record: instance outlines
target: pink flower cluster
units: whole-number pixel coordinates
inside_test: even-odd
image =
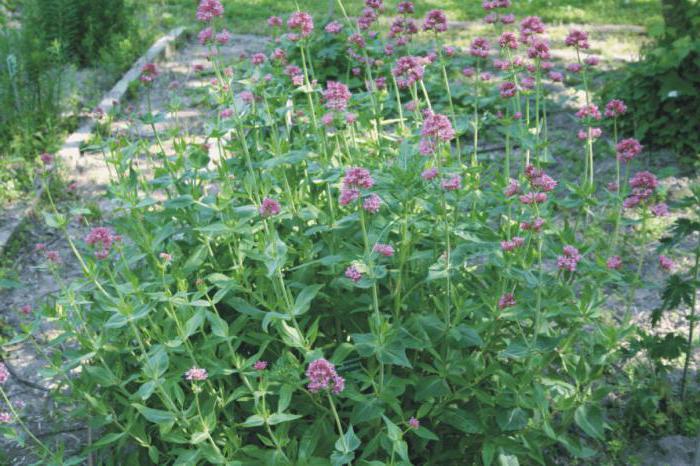
[[[343,27],[343,25],[337,21],[332,21],[326,25],[324,29],[327,33],[332,34],[338,34],[342,31]]]
[[[511,240],[507,240],[501,241],[501,249],[506,252],[512,251],[523,246],[525,242],[524,238],[518,236],[514,236]]]
[[[394,254],[394,249],[392,245],[388,244],[376,243],[373,248],[373,251],[383,256],[388,257],[392,257]]]
[[[576,29],[572,29],[566,37],[565,39],[565,43],[567,46],[574,47],[578,49],[589,49],[590,45],[588,41],[588,34],[584,31]]]
[[[347,267],[344,273],[345,277],[351,280],[356,283],[360,281],[361,280],[363,275],[361,271],[354,265],[350,265],[352,266]]]
[[[617,159],[624,162],[629,162],[642,152],[643,146],[635,138],[631,138],[621,140],[616,146]]]
[[[630,195],[623,203],[624,208],[633,208],[650,198],[654,193],[658,185],[658,180],[653,174],[647,171],[638,172],[629,182],[629,183],[633,189]]]
[[[659,260],[659,264],[661,268],[668,272],[672,271],[673,267],[674,267],[674,263],[671,259],[664,255],[659,255],[658,260]]]
[[[307,37],[313,32],[314,27],[313,18],[308,12],[297,12],[293,13],[287,21],[287,25],[289,29],[297,32],[288,33],[288,38],[294,42]]]
[[[157,69],[155,64],[151,63],[148,63],[143,66],[141,70],[140,81],[146,84],[151,83],[154,79],[158,77],[159,73]]]
[[[447,18],[444,11],[435,9],[428,12],[424,21],[423,28],[424,31],[429,31],[431,30],[437,33],[445,32],[447,29]]]
[[[458,175],[454,175],[446,180],[442,181],[441,186],[443,190],[449,191],[453,191],[461,189],[461,177]]]
[[[110,228],[104,227],[94,227],[85,238],[85,242],[89,245],[98,247],[95,253],[96,258],[101,260],[107,258],[111,248],[114,243],[122,240],[121,235],[116,235]]]
[[[601,120],[602,116],[596,104],[590,103],[592,104],[585,105],[578,110],[576,114],[578,118],[583,120],[588,118],[596,120]]]
[[[508,48],[514,50],[518,48],[518,43],[517,36],[512,32],[503,32],[499,38],[498,42],[501,48]]]
[[[522,222],[520,223],[520,227],[522,230],[529,231],[539,232],[543,226],[545,222],[544,219],[540,218],[536,218],[534,221],[530,222]]]
[[[575,272],[577,267],[578,262],[582,259],[582,257],[579,252],[578,249],[570,245],[568,245],[563,247],[563,255],[558,257],[557,264],[559,269],[571,272]]]
[[[423,79],[424,73],[424,58],[413,56],[405,56],[399,58],[392,68],[392,73],[396,79],[397,85],[401,88],[406,88],[410,87],[417,82]]]
[[[326,86],[326,89],[323,94],[326,108],[330,110],[343,111],[347,109],[348,102],[352,95],[347,85],[339,82],[329,81]]]
[[[536,16],[528,16],[521,21],[520,28],[520,37],[521,41],[525,43],[529,43],[532,36],[536,34],[543,34],[545,30],[544,24],[540,18]]]
[[[321,358],[310,363],[305,374],[309,380],[307,387],[310,392],[317,393],[322,390],[326,390],[331,389],[333,393],[337,395],[343,391],[345,386],[345,379],[337,374],[334,365],[325,359]]]
[[[502,310],[509,307],[515,306],[517,303],[512,293],[506,293],[499,298],[498,305],[498,309]]]
[[[213,18],[224,15],[224,8],[219,0],[201,0],[196,12],[196,19],[200,21],[207,22],[211,21]]]
[[[627,107],[623,101],[618,99],[613,99],[606,104],[605,112],[605,116],[609,118],[615,118],[625,114],[627,111]]]
[[[277,200],[267,197],[263,199],[259,208],[259,212],[261,216],[266,217],[274,216],[279,214],[281,210],[281,206]]]
[[[485,38],[481,37],[476,37],[471,43],[469,52],[471,56],[479,58],[484,58],[488,57],[490,44]]]
[[[10,375],[9,371],[4,363],[0,362],[0,385],[2,385],[6,383],[10,376]]]
[[[620,269],[622,265],[622,261],[620,257],[618,256],[611,256],[611,257],[607,259],[606,264],[607,268],[611,270],[616,270]]]
[[[191,381],[203,381],[208,378],[208,374],[206,369],[195,367],[191,367],[185,374],[185,379]]]
[[[268,366],[268,362],[263,360],[258,360],[253,366],[254,369],[258,371],[264,371]]]

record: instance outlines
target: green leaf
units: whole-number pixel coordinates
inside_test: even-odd
[[[182,269],[185,274],[188,274],[200,268],[206,259],[208,254],[208,250],[206,246],[202,244],[197,247],[187,260],[183,266]]]
[[[295,328],[289,326],[286,322],[282,321],[280,327],[281,336],[286,345],[299,348],[304,348],[305,346],[303,337],[299,331]]]
[[[208,319],[213,335],[224,338],[228,337],[228,329],[229,331],[228,323],[218,315],[210,311],[206,313],[207,321]]]
[[[428,440],[439,440],[439,437],[434,433],[430,430],[422,426],[421,426],[417,429],[412,429],[412,433],[413,432],[419,437]]]
[[[527,425],[528,419],[527,413],[522,408],[516,408],[506,411],[500,411],[497,413],[496,420],[502,431],[513,431],[522,429]]]
[[[496,451],[496,447],[494,443],[488,441],[483,444],[481,452],[483,466],[490,466],[494,459]]]
[[[304,288],[299,294],[296,298],[294,305],[293,313],[296,317],[305,313],[309,310],[311,302],[315,297],[323,285],[309,285]]]
[[[582,405],[577,408],[574,415],[575,422],[586,434],[599,440],[604,440],[604,424],[602,410],[598,407],[590,405]]]
[[[118,433],[111,433],[104,436],[92,445],[93,448],[103,447],[112,443],[116,442],[125,436],[127,434],[124,432],[120,432]]]
[[[374,334],[367,333],[365,334],[353,334],[352,338],[355,343],[358,352],[362,357],[376,356],[379,361],[385,364],[397,365],[405,367],[412,367],[406,355],[406,348],[403,342],[397,338],[392,338],[382,343],[379,342]]]
[[[501,452],[498,456],[499,465],[502,466],[519,466],[519,462],[517,456],[508,454]]]
[[[525,344],[515,341],[509,344],[504,350],[499,353],[501,357],[513,359],[522,359],[528,356],[529,352],[528,348]]]
[[[149,421],[161,425],[172,423],[176,422],[176,416],[172,413],[167,411],[149,408],[139,404],[131,404]]]
[[[450,337],[457,341],[460,346],[465,347],[482,347],[484,342],[475,330],[463,324],[462,324],[455,328],[450,331]]]
[[[416,385],[416,389],[415,400],[420,402],[432,398],[438,398],[449,394],[450,390],[446,382],[443,378],[436,376],[422,377]]]
[[[247,418],[245,422],[240,425],[243,427],[256,427],[264,425],[265,421],[263,417],[260,415],[255,414],[257,415],[252,415]]]
[[[343,453],[348,453],[353,451],[357,449],[361,444],[361,442],[354,432],[352,425],[348,425],[348,429],[342,437],[339,437],[335,444],[335,449]]]
[[[452,409],[447,411],[440,416],[440,419],[450,425],[466,433],[473,434],[478,434],[483,432],[483,428],[475,412],[473,411],[467,411],[460,409]]]
[[[273,413],[268,419],[268,425],[275,425],[280,423],[287,422],[297,419],[301,418],[303,416],[287,413]]]
[[[262,322],[262,328],[264,332],[268,333],[269,324],[274,321],[281,320],[291,320],[291,317],[289,315],[271,311],[266,313]]]
[[[202,309],[197,309],[194,315],[186,322],[185,327],[185,333],[184,337],[189,338],[193,334],[198,331],[204,322],[206,315],[205,311]]]

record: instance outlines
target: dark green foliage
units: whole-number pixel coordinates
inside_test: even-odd
[[[685,3],[682,15],[668,13],[664,18],[671,23],[660,33],[653,47],[647,50],[642,61],[631,65],[613,75],[603,93],[604,99],[620,98],[627,103],[629,110],[622,120],[622,127],[629,133],[633,132],[645,145],[652,147],[668,147],[677,152],[684,164],[697,166],[700,152],[700,133],[697,128],[700,117],[700,39],[697,34],[700,29],[700,5],[681,2],[671,3]]]
[[[126,32],[129,21],[129,13],[124,0],[29,0],[26,5],[23,14],[23,24],[28,33],[45,47],[55,41],[59,43],[68,56],[83,64],[94,62],[99,58],[100,52],[103,48],[111,44],[112,37]]]

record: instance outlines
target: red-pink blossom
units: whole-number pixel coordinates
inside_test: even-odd
[[[663,269],[668,272],[672,271],[672,270],[674,266],[674,262],[669,258],[664,255],[659,255],[658,259],[660,267]]]
[[[360,281],[362,277],[362,273],[356,266],[352,265],[345,270],[345,277],[346,277],[356,283]]]
[[[309,380],[307,387],[310,392],[317,393],[322,390],[332,389],[334,394],[338,394],[343,391],[345,383],[344,379],[338,375],[333,364],[322,358],[310,363],[305,374]]]
[[[566,37],[565,39],[565,43],[567,46],[574,47],[580,49],[589,49],[590,45],[588,41],[588,33],[584,31],[577,29],[572,29]]]
[[[383,256],[388,257],[392,257],[394,254],[394,249],[392,245],[388,244],[387,244],[378,243],[373,246],[373,251]]]
[[[208,374],[206,369],[200,368],[194,366],[188,370],[185,374],[185,379],[191,381],[202,381],[207,380]]]
[[[364,210],[370,213],[377,213],[380,209],[382,201],[380,197],[376,194],[372,193],[363,200],[362,206]]]
[[[292,40],[296,40],[307,37],[313,32],[314,25],[312,16],[306,12],[297,11],[293,13],[287,21],[287,25],[289,29],[296,32],[289,38]]]
[[[517,303],[512,293],[506,293],[499,298],[498,305],[499,309],[503,310],[504,309],[510,307],[515,306]]]
[[[201,0],[196,13],[196,19],[200,21],[209,22],[215,17],[222,16],[224,12],[224,8],[219,0]]]
[[[423,26],[423,30],[427,31],[431,30],[436,33],[445,32],[447,29],[447,18],[445,14],[442,10],[432,10],[427,13]]]
[[[278,201],[271,198],[267,197],[263,199],[259,208],[259,212],[261,216],[266,217],[277,215],[281,212],[281,207]]]
[[[441,183],[441,187],[445,190],[448,191],[452,191],[457,190],[461,188],[461,179],[459,175],[455,175],[444,181]]]
[[[489,43],[485,38],[481,37],[477,37],[471,42],[470,49],[470,55],[475,57],[482,58],[486,58],[489,53],[489,47],[490,47]]]
[[[323,96],[325,103],[325,107],[330,110],[345,111],[352,95],[348,88],[349,87],[342,83],[333,81],[329,81],[326,86],[326,90],[324,91]]]
[[[606,104],[605,112],[605,116],[609,118],[615,118],[625,114],[627,110],[627,107],[623,101],[618,99],[613,99]]]
[[[642,152],[643,146],[635,138],[631,138],[621,140],[616,146],[617,159],[624,162],[629,162]]]

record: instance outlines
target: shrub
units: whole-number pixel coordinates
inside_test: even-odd
[[[621,289],[633,298],[644,255],[653,215],[664,215],[656,178],[647,171],[624,176],[642,147],[628,140],[618,147],[617,187],[596,191],[595,160],[598,108],[592,101],[576,113],[583,128],[581,179],[561,184],[544,171],[543,61],[548,53],[539,18],[525,18],[521,31],[532,59],[529,75],[504,66],[497,79],[512,85],[484,87],[490,99],[500,99],[504,114],[496,118],[507,139],[504,157],[484,163],[478,144],[481,108],[476,97],[467,159],[455,149],[467,130],[454,125],[456,111],[448,87],[432,91],[447,94],[445,106],[433,106],[423,75],[444,75],[447,57],[396,56],[385,91],[369,78],[375,63],[356,57],[369,86],[353,92],[342,82],[312,83],[307,45],[314,32],[310,16],[297,11],[286,22],[301,61],[295,64],[270,62],[269,55],[253,56],[231,69],[212,53],[215,79],[209,91],[218,104],[205,145],[181,138],[167,154],[162,147],[145,165],[132,142],[118,137],[101,144],[116,177],[110,189],[117,210],[111,226],[93,225],[82,241],[68,232],[69,216],[57,210],[46,214],[47,224],[63,230],[86,276],[68,287],[49,315],[61,326],[51,367],[83,415],[102,435],[93,448],[130,464],[154,463],[386,464],[546,463],[557,457],[592,458],[604,439],[608,425],[603,403],[612,388],[606,379],[630,327],[612,324],[603,295],[607,289]],[[220,2],[202,0],[196,16],[206,24],[199,38],[213,50],[223,41]],[[445,16],[433,10],[425,21],[439,43]],[[158,66],[147,64],[140,79],[147,92],[158,79]],[[472,46],[476,64],[486,70],[482,40]],[[156,132],[160,115],[146,114],[137,117]],[[586,34],[571,35],[577,53],[585,53]],[[56,271],[61,261],[46,253],[47,269]],[[504,44],[499,53],[510,62],[516,52]],[[587,100],[590,65],[581,67]],[[404,114],[405,99],[394,80],[413,101]],[[618,103],[610,119],[625,113]],[[562,221],[561,209],[572,215]]]
[[[648,146],[673,148],[685,165],[696,166],[700,152],[700,135],[697,129],[697,122],[700,118],[700,40],[697,32],[700,27],[700,5],[688,3],[684,10],[678,6],[684,24],[667,24],[665,29],[656,33],[657,41],[645,51],[641,61],[629,65],[610,78],[602,98],[621,98],[630,103],[630,111],[622,120],[625,130],[633,133]],[[667,21],[679,21],[668,17]]]

